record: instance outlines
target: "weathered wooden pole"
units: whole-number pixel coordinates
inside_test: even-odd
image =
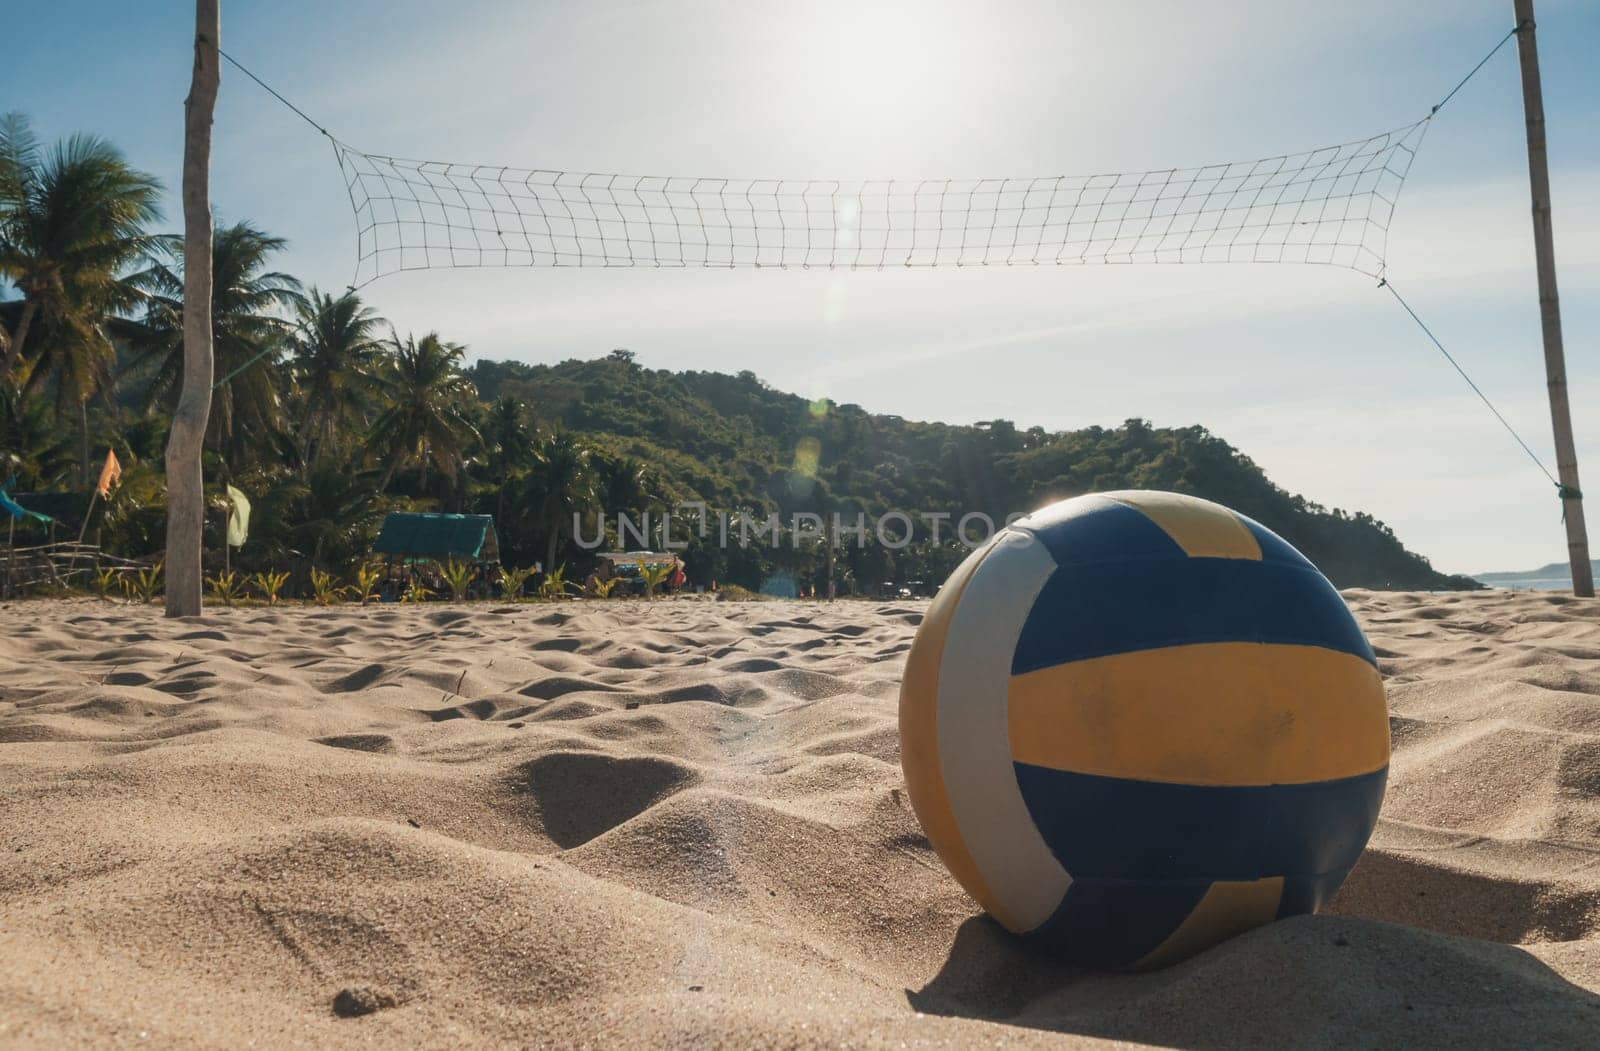
[[[1525,119],[1541,322],[1548,390],[1574,595],[1591,598],[1595,595],[1568,396],[1555,263],[1545,127],[1532,0],[1513,0],[1516,19]]]
[[[213,112],[219,86],[219,0],[196,0],[196,23],[191,91],[185,103],[185,140],[182,193],[185,228],[184,239],[183,380],[165,455],[168,491],[165,606],[167,617],[199,616],[202,605],[203,476],[201,458],[210,409],[214,369],[212,321],[212,219],[209,201],[209,164]]]

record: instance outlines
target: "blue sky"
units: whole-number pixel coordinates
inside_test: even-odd
[[[1245,159],[1363,137],[1423,116],[1512,24],[1509,0],[1183,3],[809,1],[526,3],[223,1],[223,46],[349,144],[374,152],[531,167],[685,174],[945,177],[1135,170]],[[1238,265],[914,272],[431,271],[380,279],[363,294],[403,331],[437,329],[481,357],[553,361],[630,347],[648,367],[753,370],[778,387],[914,417],[964,422],[1003,416],[1024,425],[1070,428],[1143,416],[1163,425],[1203,424],[1253,457],[1279,484],[1328,505],[1371,511],[1447,571],[1524,568],[1565,557],[1558,502],[1543,479],[1389,297],[1363,275],[1320,267]],[[1389,243],[1390,278],[1551,466],[1516,63],[1509,44],[1435,120],[1402,199]],[[25,110],[46,139],[81,129],[106,135],[167,184],[174,229],[192,24],[189,3],[59,2],[10,12],[0,108]],[[1599,4],[1540,0],[1539,12],[1569,379],[1585,480],[1600,491],[1600,199]],[[247,217],[292,242],[282,267],[324,287],[343,288],[354,269],[354,221],[329,146],[316,132],[226,65],[214,140],[213,200],[220,219]]]

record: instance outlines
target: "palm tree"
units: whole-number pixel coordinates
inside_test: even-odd
[[[10,377],[25,352],[34,323],[41,318],[53,323],[52,339],[75,348],[80,366],[69,377],[71,394],[86,402],[85,386],[110,358],[111,350],[101,324],[109,312],[131,306],[136,294],[123,279],[125,269],[149,249],[152,240],[144,228],[160,218],[158,203],[161,187],[154,177],[130,167],[116,148],[101,138],[79,134],[59,142],[47,157],[22,114],[12,113],[0,118],[0,276],[14,284],[23,295],[23,307],[12,331],[6,334],[0,381]]]
[[[621,455],[616,457],[598,460],[597,469],[598,480],[597,489],[602,508],[608,514],[639,511],[654,501],[658,496],[653,480],[645,465],[633,456]]]
[[[267,234],[245,220],[217,228],[214,234],[212,311],[217,385],[206,440],[236,466],[249,451],[273,447],[281,431],[282,375],[277,366],[291,327],[279,312],[299,309],[304,300],[299,282],[288,274],[266,270],[268,257],[286,247],[286,240]],[[137,276],[149,294],[143,345],[133,359],[133,368],[153,366],[148,399],[175,398],[183,367],[182,322],[182,239],[164,238],[148,269]]]
[[[25,398],[21,392],[0,385],[0,481],[15,477],[24,490],[53,484],[68,474],[75,458],[71,450],[72,440],[50,419],[44,402]]]
[[[109,332],[117,320],[106,315],[106,307],[89,309],[74,320],[54,313],[40,313],[31,325],[30,343],[36,351],[34,359],[25,364],[20,392],[24,400],[37,401],[36,395],[43,388],[53,389],[53,412],[58,423],[73,418],[79,430],[78,468],[79,484],[86,486],[92,471],[90,421],[86,405],[96,394],[109,395],[116,353]],[[76,322],[101,314],[98,322],[87,328]]]
[[[0,376],[32,391],[53,381],[57,418],[75,413],[80,430],[79,473],[86,485],[90,470],[88,400],[107,388],[115,355],[108,329],[117,314],[131,309],[140,293],[124,272],[153,243],[144,226],[158,219],[159,182],[127,165],[117,149],[98,137],[79,135],[61,141],[48,156],[40,148],[23,116],[13,113],[0,119],[0,277],[15,283],[23,297],[11,331],[4,340]]]
[[[509,395],[503,395],[487,410],[482,427],[483,442],[488,452],[489,467],[498,484],[497,509],[497,521],[504,516],[505,491],[513,466],[531,460],[534,444],[534,436],[524,417],[521,404]]]
[[[368,438],[368,448],[388,461],[376,492],[384,494],[399,467],[414,461],[435,466],[448,478],[454,480],[464,463],[467,451],[482,440],[466,415],[477,392],[458,368],[466,353],[462,345],[443,342],[434,331],[417,340],[409,335],[403,343],[396,333],[392,337],[395,352],[384,380],[388,404],[375,420]]]
[[[554,566],[558,543],[564,532],[570,535],[573,515],[582,513],[592,506],[596,496],[594,475],[588,451],[568,431],[556,431],[538,442],[534,450],[534,466],[528,480],[529,511],[543,529],[547,543],[545,566],[547,571]]]
[[[336,466],[322,466],[313,470],[304,482],[292,486],[294,522],[289,531],[302,551],[306,551],[311,566],[325,567],[324,558],[335,565],[357,559],[369,544],[382,512],[369,480]]]
[[[374,386],[378,367],[386,351],[383,342],[373,333],[384,322],[350,290],[336,298],[313,287],[296,307],[298,331],[290,342],[294,371],[304,398],[302,420],[296,444],[305,465],[317,465],[337,441],[342,422],[364,418]]]

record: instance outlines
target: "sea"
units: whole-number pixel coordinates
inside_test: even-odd
[[[1514,576],[1506,574],[1495,574],[1492,579],[1482,580],[1488,587],[1499,589],[1545,591],[1557,591],[1570,590],[1572,586],[1570,578],[1555,578],[1531,575],[1525,576]]]

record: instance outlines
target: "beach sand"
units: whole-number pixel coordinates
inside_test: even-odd
[[[159,609],[74,599],[0,606],[0,1045],[129,1044],[884,1046],[1053,1045],[1123,1041],[1169,1046],[1600,1045],[1600,603],[1547,594],[1346,593],[1375,646],[1389,685],[1395,751],[1383,817],[1367,853],[1327,913],[1269,925],[1162,972],[1087,975],[1030,953],[979,913],[929,850],[904,793],[897,755],[896,698],[903,664],[922,604],[637,602],[215,609],[196,621],[164,621]]]

